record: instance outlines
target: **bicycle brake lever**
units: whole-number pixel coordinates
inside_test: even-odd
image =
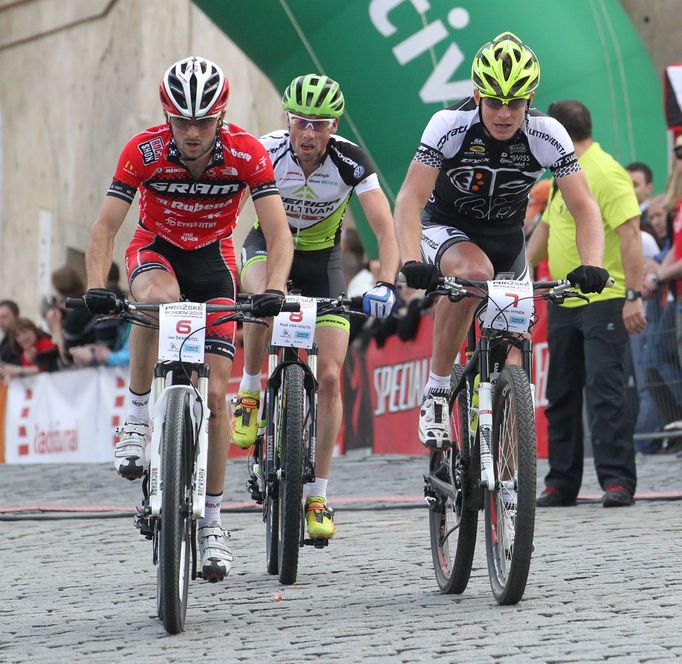
[[[265,320],[258,318],[248,316],[244,316],[241,320],[242,323],[246,323],[263,325],[268,326],[268,324]]]

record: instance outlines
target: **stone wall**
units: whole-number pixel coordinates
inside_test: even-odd
[[[188,0],[0,0],[0,257],[0,298],[14,298],[28,317],[37,318],[39,297],[50,292],[48,274],[68,260],[80,267],[90,228],[109,184],[122,146],[135,132],[163,121],[157,87],[164,71],[174,60],[196,53],[221,64],[228,76],[232,90],[226,118],[258,136],[282,125],[279,96],[269,82],[219,29]],[[124,250],[137,222],[135,202],[116,240],[115,258],[122,267]],[[236,238],[242,238],[254,216],[250,202],[244,210]]]

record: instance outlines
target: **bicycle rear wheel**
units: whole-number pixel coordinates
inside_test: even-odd
[[[448,450],[430,452],[430,474],[447,483],[453,488],[455,498],[435,490],[435,498],[430,507],[429,514],[431,549],[437,583],[443,593],[461,594],[468,585],[476,542],[476,535],[478,520],[478,505],[474,496],[472,480],[476,480],[478,465],[477,457],[472,459],[469,437],[469,420],[468,386],[450,399],[450,413],[453,441],[453,446]],[[463,372],[462,366],[454,365],[450,382],[453,388],[458,384]]]
[[[279,581],[283,584],[292,584],[296,581],[300,544],[301,526],[303,509],[302,502],[302,493],[304,478],[304,446],[303,442],[304,408],[304,371],[300,366],[293,364],[285,368],[282,390],[282,412],[284,416],[278,431],[282,477],[279,483],[279,530],[278,553]]]
[[[489,576],[494,597],[499,604],[514,604],[520,601],[525,591],[533,548],[533,540],[535,512],[536,470],[536,448],[534,411],[530,385],[527,376],[519,366],[507,366],[500,374],[495,385],[493,397],[493,417],[492,450],[497,485],[495,491],[487,491],[485,501],[486,543]]]
[[[168,396],[162,434],[162,485],[163,489],[159,538],[158,590],[161,594],[157,610],[167,632],[174,634],[183,631],[187,606],[188,587],[190,576],[192,468],[193,460],[192,446],[193,432],[189,409],[189,395],[185,391],[171,390]]]

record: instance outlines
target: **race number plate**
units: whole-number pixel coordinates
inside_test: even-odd
[[[489,298],[483,321],[483,326],[491,328],[513,332],[527,332],[531,322],[533,311],[533,294],[532,283],[528,281],[500,280],[487,281]]]
[[[311,349],[313,344],[317,314],[317,304],[315,299],[298,296],[286,296],[286,302],[299,302],[301,309],[297,312],[283,312],[275,316],[271,343],[276,346],[293,347]]]
[[[180,302],[161,305],[159,312],[159,361],[176,361],[180,360],[193,363],[200,363],[204,361],[204,348],[206,317],[206,307],[205,303]]]

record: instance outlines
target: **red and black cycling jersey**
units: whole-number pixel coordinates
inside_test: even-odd
[[[253,200],[267,195],[278,194],[272,164],[264,147],[255,137],[234,124],[222,126],[216,138],[210,162],[199,178],[195,179],[183,163],[169,126],[165,124],[147,129],[130,139],[121,153],[115,175],[107,194],[132,203],[136,192],[140,187],[140,226],[182,249],[195,249],[229,236],[237,221],[241,200],[248,186]]]

